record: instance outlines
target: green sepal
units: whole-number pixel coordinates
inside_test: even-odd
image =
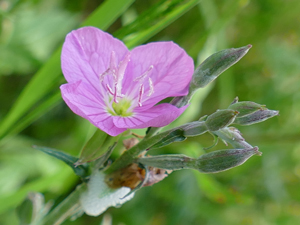
[[[76,165],[79,165],[96,160],[106,153],[111,146],[118,140],[119,136],[114,137],[108,135],[103,131],[99,129],[97,129],[93,135],[87,142],[83,148],[80,155],[79,159],[76,163]]]
[[[109,148],[108,151],[101,156],[91,164],[91,168],[94,170],[97,170],[103,168],[105,163],[107,162],[109,158],[113,151],[113,150],[117,144],[117,142],[113,143]]]
[[[43,152],[60,160],[64,162],[71,167],[77,176],[84,178],[86,177],[88,173],[88,169],[87,165],[78,165],[77,167],[76,163],[78,160],[78,158],[70,155],[61,151],[54,149],[46,147],[36,146],[34,146],[32,147]]]

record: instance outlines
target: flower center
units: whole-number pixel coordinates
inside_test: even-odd
[[[142,106],[142,102],[146,100],[154,93],[154,89],[152,81],[148,74],[154,69],[152,65],[141,75],[133,80],[133,82],[139,83],[132,86],[129,91],[128,89],[126,94],[122,93],[122,83],[127,66],[130,60],[130,53],[126,54],[122,61],[117,65],[116,55],[114,51],[112,51],[110,61],[109,68],[103,73],[99,77],[100,81],[104,86],[108,94],[108,98],[106,103],[107,107],[107,111],[114,116],[118,116],[127,117],[133,115],[132,111],[136,106],[140,107]],[[145,88],[148,93],[146,97],[144,95]],[[104,80],[107,75],[109,77]],[[138,94],[131,94],[136,93]]]
[[[131,101],[125,98],[123,98],[119,100],[118,103],[117,103],[113,101],[111,107],[112,105],[112,109],[110,108],[108,108],[108,111],[111,115],[116,116],[127,117],[132,115],[133,114],[129,109],[131,105]]]

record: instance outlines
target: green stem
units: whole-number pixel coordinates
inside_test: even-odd
[[[53,210],[44,218],[43,225],[59,225],[65,221],[68,218],[81,210],[81,207],[79,201],[81,193],[86,190],[86,184],[84,183],[82,184],[77,186],[77,188],[66,198]]]
[[[108,174],[123,168],[131,164],[137,156],[158,142],[175,129],[172,129],[148,138],[147,137],[145,138],[140,142],[139,143],[123,153],[111,166],[104,172]]]

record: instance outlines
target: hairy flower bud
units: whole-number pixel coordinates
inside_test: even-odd
[[[249,45],[239,48],[235,48],[227,49],[220,51],[212,55],[199,65],[195,71],[190,85],[190,92],[203,87],[210,83],[211,82],[215,79],[223,72],[230,67],[240,60],[248,51],[252,46],[253,45]]]
[[[245,116],[236,118],[234,122],[235,124],[244,125],[249,125],[257,123],[262,122],[270,118],[278,115],[279,113],[280,112],[276,110],[262,109],[260,110],[250,114],[246,115]]]
[[[205,123],[209,131],[216,131],[231,124],[235,119],[239,112],[234,110],[229,109],[225,109],[223,110],[219,110],[207,117]]]
[[[249,114],[253,113],[260,110],[266,109],[265,106],[266,105],[261,105],[254,102],[247,101],[243,101],[241,102],[236,102],[230,105],[228,108],[229,109],[235,110],[239,112],[239,115],[236,117],[242,117]]]
[[[180,154],[161,155],[148,157],[138,158],[136,161],[144,165],[155,167],[168,170],[194,169],[204,173],[215,173],[224,171],[240,165],[247,161],[251,156],[256,155],[261,155],[262,153],[258,151],[258,147],[242,149],[230,149],[215,151],[205,154],[201,156],[197,159],[193,158]]]
[[[234,167],[238,166],[242,164],[252,156],[255,155],[259,155],[259,157],[262,153],[258,151],[258,147],[253,147],[255,148],[243,149],[230,149],[215,151],[205,154],[199,157],[197,161],[197,166],[199,171],[205,173],[215,173],[227,170]]]
[[[200,135],[208,131],[207,127],[204,121],[193,121],[193,122],[186,124],[183,126],[182,127],[184,131],[184,136],[187,137],[191,137]]]

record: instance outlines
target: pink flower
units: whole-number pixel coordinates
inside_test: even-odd
[[[156,104],[167,97],[178,96],[183,96],[187,94],[189,85],[194,69],[193,61],[182,48],[172,42],[159,42],[151,43],[137,47],[130,51],[127,48],[120,40],[116,39],[109,34],[93,27],[83,27],[68,34],[63,46],[61,58],[62,71],[68,83],[61,86],[61,90],[63,99],[73,112],[88,120],[97,127],[110,135],[115,136],[123,132],[127,129],[145,128],[150,126],[155,127],[160,127],[165,126],[177,118],[187,107],[178,108],[168,103]]]

